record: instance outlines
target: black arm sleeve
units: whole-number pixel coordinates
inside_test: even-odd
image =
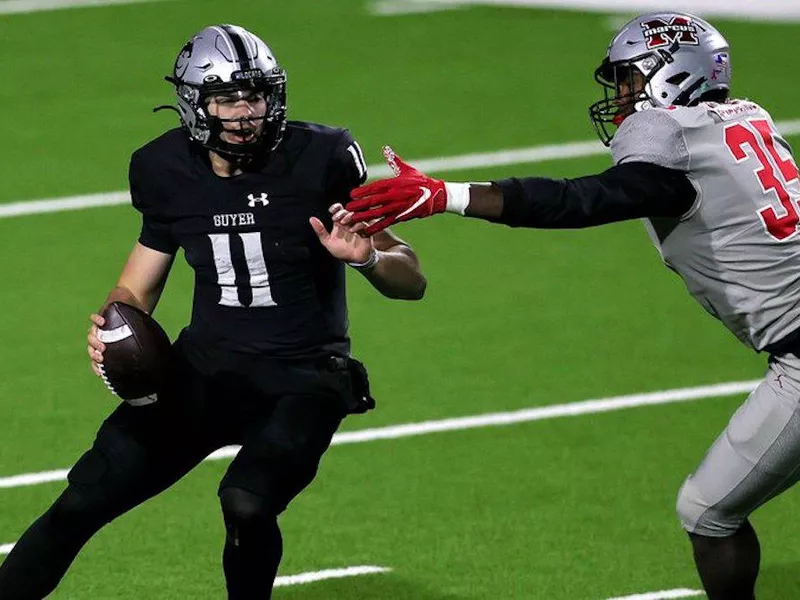
[[[138,153],[134,153],[131,160],[129,172],[130,191],[133,205],[142,215],[142,226],[139,241],[142,245],[166,254],[176,254],[178,246],[171,233],[169,222],[161,213],[162,204],[157,193],[153,188],[153,176],[147,172]]]
[[[513,178],[493,182],[503,193],[503,213],[496,221],[515,227],[550,228],[580,228],[645,217],[680,217],[689,211],[696,199],[697,191],[684,172],[642,162],[630,162],[615,166],[598,175],[561,180],[534,177],[521,179]]]

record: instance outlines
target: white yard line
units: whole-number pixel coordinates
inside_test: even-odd
[[[583,141],[503,150],[491,152],[471,153],[446,157],[440,157],[425,159],[414,159],[407,161],[422,171],[431,172],[454,171],[478,168],[485,168],[542,162],[602,155],[608,154],[608,149],[598,141]],[[368,165],[368,171],[371,177],[386,177],[393,174],[387,164]],[[402,154],[401,149],[395,148],[398,152]]]
[[[728,0],[724,2],[717,0],[391,0],[375,0],[369,4],[369,11],[377,15],[401,14],[405,12],[414,12],[414,6],[425,6],[425,12],[431,12],[438,6],[440,10],[473,6],[564,9],[609,13],[614,12],[637,13],[660,10],[673,11],[684,11],[705,16],[723,17],[750,20],[761,20],[781,22],[800,20],[800,4],[795,0]],[[384,8],[387,3],[393,5],[393,12]]]
[[[667,600],[703,596],[705,595],[703,591],[681,588],[677,589],[667,590],[632,595],[612,598],[607,599],[609,600]]]
[[[14,488],[35,485],[52,482],[66,481],[67,475],[70,469],[59,469],[50,471],[30,473],[0,478],[0,489],[5,488]]]
[[[89,208],[126,204],[130,204],[130,194],[126,191],[94,194],[60,198],[42,200],[24,201],[5,204],[0,204],[0,218],[68,211]]]
[[[391,571],[391,568],[381,566],[365,565],[340,568],[301,573],[293,575],[279,576],[275,579],[274,587],[280,587],[300,585],[327,580],[386,573]],[[0,555],[8,555],[14,547],[15,543],[6,544],[0,545]]]
[[[163,0],[4,0],[0,2],[0,14],[23,14],[64,9],[109,6],[144,3],[148,2],[165,1]]]
[[[290,586],[304,584],[326,580],[385,573],[389,572],[393,569],[386,567],[366,565],[364,566],[355,566],[337,569],[330,569],[293,575],[276,577],[274,587]]]
[[[526,164],[603,155],[609,151],[598,141],[583,141],[503,150],[491,152],[465,154],[424,159],[414,159],[407,161],[423,171],[433,173],[446,171],[451,172],[464,170]],[[33,200],[0,204],[0,219],[21,216],[126,204],[130,202],[128,191],[119,191],[51,199]],[[800,119],[776,122],[778,130],[785,136],[800,135]],[[371,177],[386,177],[392,175],[388,165],[380,163],[367,166]],[[401,154],[403,148],[396,148]]]
[[[370,6],[370,13],[381,16],[391,16],[403,14],[420,14],[432,12],[439,12],[461,8],[461,5],[444,5],[438,2],[429,2],[422,0],[408,1],[410,0],[375,0]]]
[[[388,426],[370,429],[337,433],[333,438],[332,445],[356,444],[380,440],[397,439],[443,432],[509,425],[550,419],[608,412],[643,406],[649,406],[743,394],[749,393],[761,380],[751,380],[677,389],[588,400],[512,411]],[[0,488],[15,488],[65,480],[69,469],[60,469],[51,471],[28,473],[0,478]],[[227,446],[211,454],[206,460],[220,460],[234,457],[239,450],[239,446]]]

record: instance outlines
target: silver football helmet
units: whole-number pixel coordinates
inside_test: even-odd
[[[719,31],[702,19],[686,13],[659,12],[641,15],[623,26],[611,41],[605,58],[595,73],[595,80],[604,87],[605,98],[590,107],[590,116],[600,138],[608,146],[615,132],[611,126],[619,126],[625,118],[634,112],[654,107],[691,106],[703,100],[725,101],[730,87],[730,72],[729,44]]]
[[[268,46],[258,37],[241,27],[227,24],[205,27],[185,44],[176,59],[172,75],[165,78],[176,87],[177,107],[160,107],[175,109],[191,138],[203,146],[233,160],[249,159],[274,150],[280,142],[286,125],[286,75]],[[208,104],[214,96],[243,94],[247,92],[263,94],[266,101],[266,114],[237,119],[223,119],[209,113]],[[242,128],[251,127],[254,120],[263,122],[261,133],[245,143],[231,143],[220,138],[227,125],[234,124]]]

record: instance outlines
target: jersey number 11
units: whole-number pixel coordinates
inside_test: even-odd
[[[260,232],[236,233],[241,240],[248,272],[248,279],[247,286],[253,295],[248,307],[262,307],[277,306],[272,297],[267,268],[262,246]],[[220,305],[233,307],[245,307],[239,297],[239,288],[236,281],[236,274],[231,255],[231,235],[226,233],[209,234],[217,275],[217,282],[221,289]]]

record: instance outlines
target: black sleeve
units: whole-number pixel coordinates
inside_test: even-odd
[[[697,198],[697,191],[684,172],[642,162],[630,162],[615,166],[598,175],[560,180],[534,177],[520,179],[514,178],[491,182],[503,192],[503,214],[497,221],[515,227],[554,228],[580,228],[645,217],[680,217],[690,210]]]
[[[359,145],[348,131],[344,131],[339,139],[328,167],[327,182],[328,197],[331,203],[337,202],[346,203],[350,201],[349,194],[352,189],[364,183],[367,178],[367,170],[362,151]]]
[[[153,188],[154,176],[145,168],[145,164],[138,153],[134,153],[131,160],[129,171],[129,182],[133,207],[142,214],[142,227],[138,242],[152,249],[168,254],[173,254],[177,252],[178,246],[171,233],[169,222],[163,215],[163,201]]]

